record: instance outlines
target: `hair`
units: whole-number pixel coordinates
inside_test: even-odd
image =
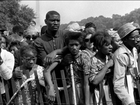
[[[96,31],[96,27],[94,23],[90,22],[89,22],[85,24],[85,29],[88,28],[93,27]]]
[[[23,28],[20,26],[14,26],[12,30],[14,32],[12,33],[24,32]]]
[[[23,55],[30,51],[32,51],[35,55],[36,56],[37,56],[37,52],[35,47],[32,45],[25,45],[27,46],[22,46],[20,49],[20,53],[21,57],[25,56]]]
[[[109,43],[110,40],[112,40],[112,37],[107,33],[109,32],[103,31],[100,31],[96,32],[97,33],[93,36],[92,36],[90,41],[93,42],[94,42],[94,46],[98,49],[98,48],[103,46],[104,44]]]
[[[60,14],[56,11],[49,11],[46,15],[46,19],[50,19],[48,18],[52,15],[59,15],[60,17]]]
[[[83,42],[83,38],[84,36],[82,32],[68,32],[67,34],[66,41],[66,45],[68,45],[70,40],[77,40],[82,46]]]
[[[9,45],[8,49],[10,52],[11,47],[16,46],[19,50],[20,48],[20,42],[18,41],[12,41]]]

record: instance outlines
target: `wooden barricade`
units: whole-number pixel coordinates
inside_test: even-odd
[[[56,74],[54,70],[52,73],[52,76],[53,80],[56,93],[56,100],[57,98],[56,102],[57,100],[57,105],[70,105],[70,102],[68,92],[68,87],[67,87],[65,75],[64,70],[60,70],[61,78],[56,78]],[[58,86],[57,80],[60,79],[62,80],[63,89],[60,89]],[[62,92],[63,90],[63,94]]]

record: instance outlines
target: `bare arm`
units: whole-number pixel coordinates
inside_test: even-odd
[[[93,81],[93,84],[97,85],[98,84],[102,81],[109,67],[113,66],[113,60],[112,59],[108,61],[108,62],[104,67],[95,77]]]
[[[47,68],[44,72],[44,76],[45,80],[49,86],[49,87],[53,86],[52,78],[51,73],[53,70],[58,64],[58,62],[56,62],[52,63],[49,67],[50,68]]]

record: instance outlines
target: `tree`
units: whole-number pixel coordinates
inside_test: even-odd
[[[0,28],[4,28],[8,30],[11,30],[14,25],[21,25],[24,29],[28,29],[26,28],[28,27],[30,22],[34,19],[35,19],[35,14],[33,10],[33,9],[30,8],[26,5],[21,5],[19,4],[20,0],[5,0],[1,2],[0,3]]]

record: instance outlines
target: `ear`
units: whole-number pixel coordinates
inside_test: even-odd
[[[47,25],[47,19],[46,19],[44,21]]]

